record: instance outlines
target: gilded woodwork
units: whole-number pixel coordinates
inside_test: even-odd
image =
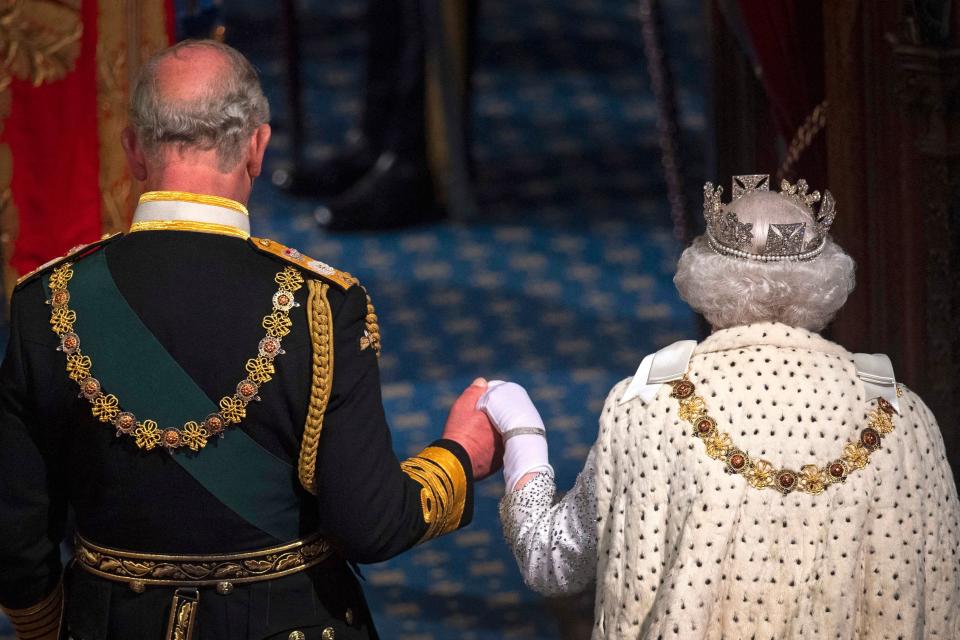
[[[100,176],[102,231],[106,233],[124,231],[128,226],[141,189],[130,176],[120,142],[121,133],[127,124],[127,110],[130,92],[136,72],[149,57],[169,44],[170,37],[166,32],[165,2],[150,1],[144,2],[128,0],[99,0],[98,35],[96,62],[98,105],[98,128],[100,144]]]
[[[12,107],[11,84],[14,78],[30,82],[34,87],[62,78],[72,71],[80,52],[83,27],[80,12],[80,0],[0,0],[0,134]],[[11,186],[13,159],[9,145],[0,144],[0,251],[3,257],[5,291],[12,292],[16,276],[8,265],[18,233],[18,213],[13,201]]]

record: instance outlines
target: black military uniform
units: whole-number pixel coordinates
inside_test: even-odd
[[[63,627],[77,640],[180,637],[215,638],[349,639],[377,637],[350,562],[382,562],[424,540],[465,525],[472,518],[472,479],[469,458],[457,443],[443,439],[401,465],[394,453],[380,395],[377,322],[365,290],[352,277],[271,241],[221,233],[217,225],[206,225],[207,234],[155,223],[145,231],[106,239],[30,276],[18,286],[12,298],[11,336],[0,378],[0,602],[25,637],[56,638],[61,583],[66,594]],[[166,424],[154,415],[173,415],[191,402],[191,387],[210,400],[213,411],[188,422]],[[68,506],[76,516],[77,557],[62,575],[59,546],[65,534]]]

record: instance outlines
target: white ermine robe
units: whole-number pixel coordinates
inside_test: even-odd
[[[547,595],[577,591],[597,582],[593,639],[868,639],[873,640],[960,639],[960,506],[936,419],[919,398],[903,386],[893,429],[863,469],[851,471],[845,483],[828,486],[821,495],[751,488],[742,476],[725,473],[725,462],[708,457],[691,424],[678,418],[678,403],[665,383],[647,404],[639,396],[621,403],[629,378],[612,388],[601,414],[599,436],[573,489],[557,502],[551,478],[543,474],[501,502],[503,529],[529,586]],[[718,331],[697,346],[689,362],[688,376],[719,426],[747,454],[798,472],[806,463],[821,466],[842,457],[845,443],[858,440],[876,403],[857,374],[852,354],[816,334],[780,324],[757,324]]]

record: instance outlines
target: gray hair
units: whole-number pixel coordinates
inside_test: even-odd
[[[682,298],[695,310],[703,315],[715,330],[760,322],[777,322],[814,331],[821,331],[843,305],[855,285],[855,262],[836,243],[828,238],[822,253],[814,259],[801,262],[758,262],[721,255],[712,250],[704,236],[700,236],[681,254],[674,282]]]
[[[216,150],[221,172],[232,170],[242,160],[243,146],[257,127],[269,121],[269,105],[260,85],[256,70],[244,56],[231,47],[213,40],[186,40],[158,53],[145,63],[139,71],[131,96],[130,107],[130,121],[138,139],[147,154],[154,155],[166,144],[176,144],[181,149]],[[164,100],[157,83],[156,74],[159,63],[185,49],[202,47],[217,51],[227,59],[227,70],[208,86],[198,99],[174,101]]]

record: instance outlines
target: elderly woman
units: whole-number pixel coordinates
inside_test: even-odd
[[[853,354],[819,335],[854,288],[854,262],[827,234],[835,212],[830,194],[808,193],[804,181],[770,192],[767,175],[735,177],[731,204],[721,203],[721,189],[705,188],[706,233],[682,254],[674,280],[683,298],[710,322],[714,332],[702,342],[681,341],[645,358],[635,376],[614,386],[600,416],[599,435],[572,490],[558,501],[541,420],[522,387],[512,384],[493,385],[480,403],[504,435],[507,490],[500,509],[504,531],[528,586],[544,594],[575,593],[597,582],[593,638],[891,638],[960,638],[960,507],[935,417],[916,395],[896,381],[889,359],[881,355]]]

